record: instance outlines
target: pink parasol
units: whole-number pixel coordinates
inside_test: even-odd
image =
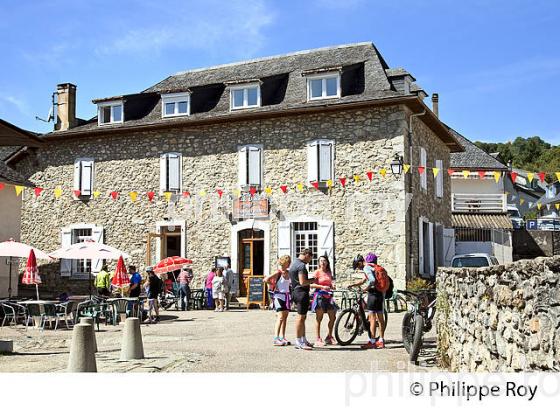
[[[124,260],[121,255],[118,260],[114,275],[111,282],[113,286],[121,289],[121,296],[123,291],[122,292],[123,287],[127,286],[130,282],[126,267],[125,266]]]
[[[35,254],[33,249],[31,249],[29,255],[24,273],[22,280],[22,283],[28,285],[35,284],[36,288],[37,300],[39,300],[39,296],[38,285],[42,283],[38,270],[37,265]]]
[[[173,256],[164,259],[157,263],[153,268],[155,273],[159,275],[163,273],[166,273],[181,269],[185,266],[192,264],[192,260],[188,259],[178,256]]]

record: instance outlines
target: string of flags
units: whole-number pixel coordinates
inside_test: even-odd
[[[355,174],[349,177],[342,176],[322,182],[311,182],[309,187],[306,183],[299,182],[294,185],[283,184],[274,186],[268,185],[263,188],[264,195],[270,196],[279,190],[283,195],[291,191],[302,193],[307,190],[326,188],[330,191],[339,185],[343,190],[352,182],[356,185],[366,180],[371,183],[376,176],[386,178],[388,173],[392,175],[391,171],[384,167],[375,170],[366,171],[365,175]],[[227,192],[224,188],[217,188],[211,191],[203,189],[195,193],[187,190],[180,193],[150,191],[146,192],[132,191],[125,193],[132,202],[136,202],[144,196],[150,203],[158,196],[169,202],[175,197],[189,198],[196,195],[203,197],[215,193],[220,200],[224,194],[231,194],[235,197],[241,197],[242,191],[238,188],[234,188]],[[500,171],[472,170],[460,170],[450,168],[446,170],[449,175],[461,175],[465,180],[472,176],[484,179],[490,176],[498,183],[507,173],[511,179],[515,183],[519,174],[514,171],[504,172]],[[412,174],[415,170],[421,175],[431,173],[435,179],[444,169],[434,167],[414,166],[410,164],[402,164],[403,174]],[[26,190],[32,190],[34,198],[38,198],[45,195],[45,189],[41,187],[28,188],[22,185],[13,185],[16,196],[20,196]],[[529,182],[537,178],[544,183],[548,174],[544,172],[531,172],[526,174]],[[109,198],[116,202],[121,196],[122,192],[111,189],[102,198]],[[52,190],[55,199],[61,198],[65,191],[58,186]],[[100,198],[102,194],[98,189],[90,193],[94,200]],[[78,190],[71,190],[71,195],[75,198],[80,198],[83,194]],[[252,186],[248,191],[251,196],[256,195],[257,189]],[[560,172],[554,172],[556,180],[560,182]],[[4,190],[8,184],[0,183],[0,191]],[[539,211],[544,205],[536,201]],[[525,202],[524,198],[519,198],[520,206]],[[554,204],[556,209],[560,211],[560,203]],[[529,202],[529,207],[533,207],[535,203]],[[551,204],[546,204],[547,209],[551,209]],[[514,197],[516,196],[510,193]]]

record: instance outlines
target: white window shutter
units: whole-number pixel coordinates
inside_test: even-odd
[[[334,223],[331,221],[319,221],[317,227],[318,225],[318,256],[326,255],[331,263],[331,267],[335,268],[334,267]]]
[[[428,273],[433,276],[435,274],[434,251],[434,240],[433,229],[434,227],[432,222],[428,223],[428,240],[429,252],[428,250],[429,258],[429,271]]]
[[[95,226],[93,227],[92,228],[92,237],[95,242],[100,243],[104,243],[104,231],[103,227],[99,226]],[[92,268],[92,273],[95,274],[101,271],[103,260],[101,259],[93,259],[91,264]]]
[[[72,272],[72,260],[66,259],[60,259],[60,273],[61,277],[70,277]],[[66,248],[72,244],[72,230],[69,228],[63,228],[61,231],[61,247]]]
[[[443,161],[441,160],[436,160],[436,165],[434,166],[440,170],[436,178],[436,196],[439,198],[443,197],[443,180],[444,176],[443,169]]]
[[[168,190],[167,171],[167,159],[166,154],[164,154],[160,156],[160,194]]]
[[[248,155],[249,155],[249,164],[248,168],[249,174],[249,184],[254,185],[261,186],[261,149],[257,147],[250,147]]]
[[[172,153],[167,154],[168,180],[168,191],[175,192],[179,192],[181,187],[180,183],[181,179],[181,158],[180,154]]]
[[[239,156],[238,171],[239,183],[240,187],[244,187],[248,184],[248,180],[247,175],[248,177],[247,156],[248,156],[247,147],[241,147],[239,150]]]
[[[319,181],[325,182],[332,179],[333,153],[333,142],[322,142],[319,146]]]
[[[318,147],[317,142],[313,142],[307,145],[307,153],[308,175],[308,181],[311,182],[318,181],[318,160],[319,162],[318,153]]]
[[[81,178],[81,162],[80,160],[76,160],[74,164],[74,175],[73,186],[73,190],[80,190],[81,188],[80,180]]]
[[[424,242],[423,233],[423,220],[422,218],[418,218],[418,259],[419,269],[418,271],[420,275],[424,274]]]
[[[420,149],[420,166],[424,167],[424,171],[420,176],[421,184],[421,188],[425,190],[427,189],[427,168],[426,170],[427,158],[426,151],[422,146]]]
[[[278,258],[284,255],[290,255],[293,260],[291,241],[292,240],[291,223],[287,221],[280,221],[278,224],[278,235],[277,239],[278,247],[278,252],[277,254]]]
[[[94,160],[81,160],[81,167],[80,190],[81,196],[91,196],[93,192],[94,165]]]

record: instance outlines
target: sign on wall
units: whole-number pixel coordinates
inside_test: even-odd
[[[244,195],[233,201],[233,219],[237,220],[246,219],[250,219],[267,218],[269,213],[269,203],[268,199],[257,195]]]

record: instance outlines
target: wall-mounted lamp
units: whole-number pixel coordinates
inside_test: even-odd
[[[403,157],[398,154],[395,154],[394,158],[390,165],[392,174],[395,175],[399,175],[402,173],[403,167]]]

